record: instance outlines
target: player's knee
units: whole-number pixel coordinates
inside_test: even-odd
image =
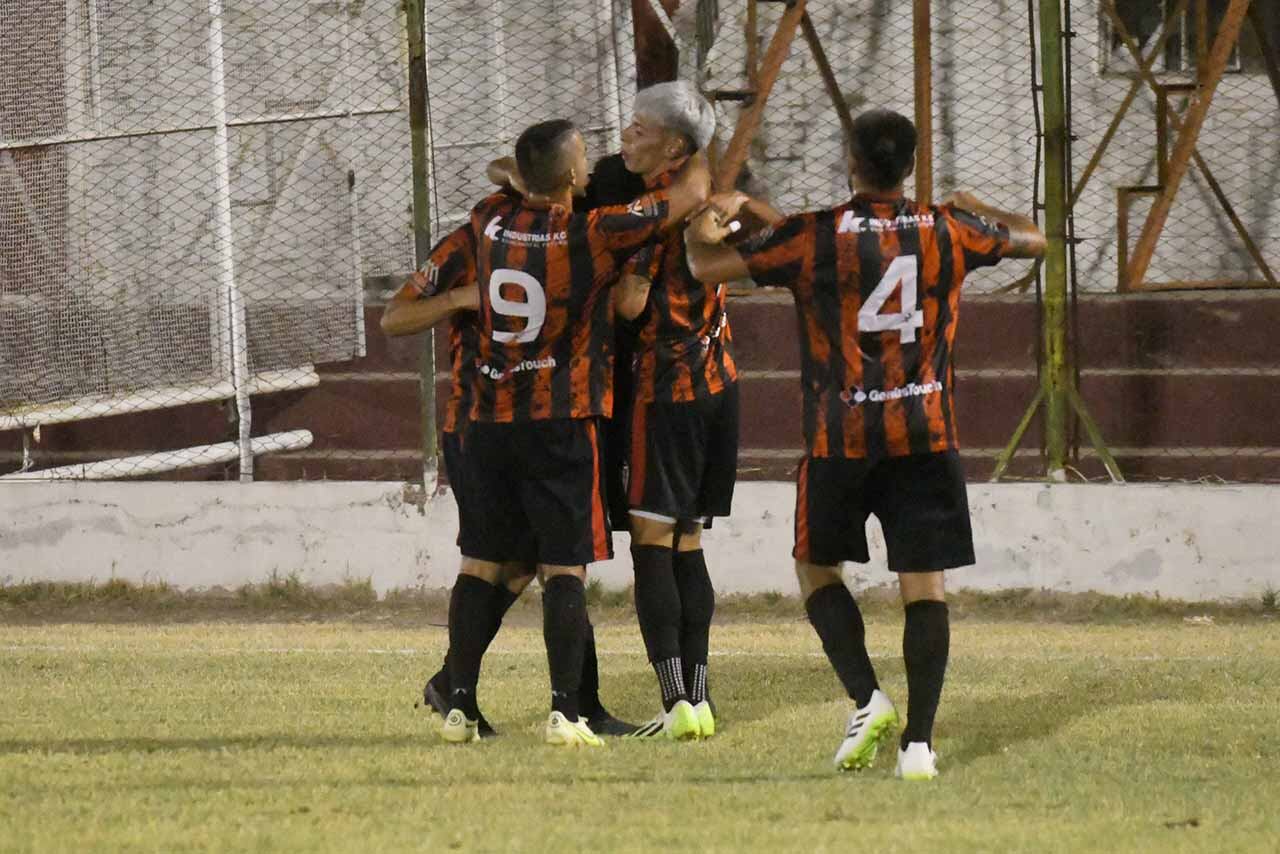
[[[826,565],[814,564],[802,561],[796,561],[795,568],[797,578],[801,591],[802,599],[806,600],[815,591],[826,586],[843,583],[839,565]]]
[[[630,517],[630,527],[633,545],[644,546],[659,546],[669,548],[673,547],[675,535],[675,523],[632,515]]]
[[[543,587],[553,578],[561,575],[576,577],[585,584],[586,578],[586,567],[581,565],[572,566],[564,565],[538,564],[537,575]]]
[[[536,564],[524,562],[509,562],[502,565],[502,582],[511,593],[519,597],[536,576]]]
[[[944,573],[940,570],[931,572],[903,572],[898,575],[901,596],[904,606],[922,600],[945,601]]]
[[[696,551],[701,549],[701,539],[703,527],[700,523],[694,523],[681,530],[676,541],[676,547],[677,551],[684,552]]]
[[[476,577],[495,585],[501,583],[503,576],[503,564],[466,557],[463,557],[459,573]]]

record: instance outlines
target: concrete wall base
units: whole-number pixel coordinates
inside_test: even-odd
[[[163,581],[180,588],[233,587],[295,572],[305,583],[322,584],[369,578],[380,593],[397,587],[450,587],[458,566],[456,506],[448,493],[426,500],[411,486],[375,482],[304,483],[90,483],[14,484],[0,489],[0,580],[9,583],[28,581]],[[1280,486],[1123,485],[971,484],[970,491],[978,564],[949,574],[949,587],[989,590],[1015,588],[1150,594],[1196,601],[1249,597],[1280,587],[1280,528],[1272,518],[1280,503]],[[784,482],[739,483],[733,518],[720,521],[703,537],[715,586],[721,593],[797,592],[791,563],[794,487]],[[846,567],[855,588],[891,582],[878,523],[868,523],[873,562]],[[631,583],[627,536],[614,537],[618,559],[593,566],[591,574],[615,589]]]

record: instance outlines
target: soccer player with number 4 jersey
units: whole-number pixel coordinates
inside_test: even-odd
[[[721,244],[747,197],[737,194],[716,195],[686,230],[687,253],[694,276],[708,283],[751,277],[758,285],[790,288],[797,307],[802,357],[803,425],[807,451],[798,472],[794,556],[806,612],[854,705],[834,761],[840,770],[866,769],[898,724],[898,712],[879,685],[866,648],[863,618],[839,571],[843,561],[868,562],[865,522],[874,513],[883,529],[890,569],[897,573],[905,609],[903,652],[908,684],[907,721],[899,745],[896,775],[908,779],[931,779],[937,772],[931,734],[947,664],[950,632],[942,571],[974,563],[970,518],[958,449],[952,361],[961,287],[967,272],[1010,258],[1038,257],[1044,250],[1044,237],[1029,218],[989,207],[968,194],[956,193],[940,206],[921,205],[904,196],[904,182],[914,169],[915,129],[905,116],[877,109],[857,117],[848,157],[853,199],[837,207],[776,219],[768,230],[733,249]]]

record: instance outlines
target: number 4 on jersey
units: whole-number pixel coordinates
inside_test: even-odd
[[[899,331],[901,343],[915,342],[917,328],[923,327],[923,313],[918,307],[917,291],[918,261],[916,255],[905,255],[893,259],[879,283],[863,304],[858,315],[859,332],[870,332]],[[881,309],[899,286],[901,285],[900,312],[880,313]]]

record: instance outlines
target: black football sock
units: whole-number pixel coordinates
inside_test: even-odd
[[[715,592],[707,569],[703,550],[677,551],[673,557],[673,567],[681,604],[680,646],[685,684],[691,702],[696,704],[708,698],[707,677],[709,634],[715,607]]]
[[[649,659],[659,679],[664,709],[669,710],[678,701],[687,698],[683,675],[680,644],[681,606],[679,593],[674,574],[672,549],[660,546],[632,546],[635,578],[635,597],[637,616]]]
[[[495,585],[491,605],[490,624],[468,627],[468,631],[474,630],[478,633],[487,633],[488,637],[484,642],[484,648],[481,652],[482,657],[499,630],[505,614],[519,597],[519,593],[512,592],[503,585]],[[448,667],[451,650],[447,650],[440,669],[428,680],[442,696],[447,698],[450,693]],[[481,638],[477,636],[477,643]]]
[[[590,718],[603,709],[599,696],[599,678],[598,661],[593,627],[588,617],[585,635],[583,665],[579,693],[579,705],[581,714],[585,717]]]
[[[587,624],[585,588],[582,580],[572,575],[557,575],[547,580],[544,587],[543,604],[543,630],[549,665],[552,694],[552,710],[560,712],[573,722],[579,719],[579,692],[582,673]]]
[[[906,605],[903,641],[903,653],[909,693],[907,721],[900,743],[903,750],[910,742],[931,742],[933,725],[941,694],[949,653],[949,612],[946,602],[931,600],[920,600]]]
[[[861,614],[851,593],[842,582],[825,586],[813,591],[805,601],[806,610],[810,621],[820,638],[828,658],[849,695],[859,707],[865,706],[878,686],[876,675],[865,646],[865,627]]]
[[[483,655],[494,635],[493,612],[494,585],[475,576],[459,574],[450,597],[449,628],[450,646],[448,656],[449,686],[448,704],[453,708],[460,708],[471,720],[477,717],[476,689]]]

